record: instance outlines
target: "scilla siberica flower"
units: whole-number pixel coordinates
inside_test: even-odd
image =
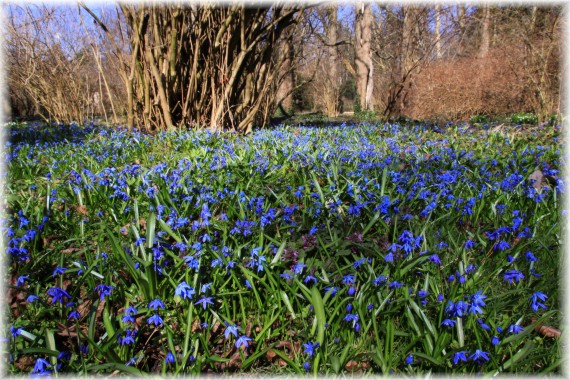
[[[227,340],[231,334],[235,336],[237,339],[238,335],[238,330],[242,330],[240,329],[242,328],[236,325],[230,325],[228,324],[224,332],[224,335]]]
[[[320,344],[319,342],[313,343],[310,341],[308,342],[303,344],[304,348],[305,348],[304,353],[306,353],[310,356],[308,357],[312,357],[315,351],[319,346],[320,348]]]
[[[109,296],[114,288],[114,286],[113,286],[102,284],[95,286],[95,291],[99,294],[101,302],[103,300],[104,300],[106,296]]]
[[[483,351],[479,349],[478,349],[468,358],[471,360],[477,363],[480,363],[484,362],[489,361],[489,358],[488,353]]]
[[[183,282],[179,283],[176,288],[175,291],[175,296],[179,296],[183,299],[190,299],[190,301],[195,293],[196,293],[194,289],[188,285],[184,280]]]
[[[545,301],[548,297],[543,293],[538,291],[533,293],[529,299],[531,302],[531,309],[536,312],[541,308],[547,309],[546,305],[538,301]]]
[[[253,341],[252,340],[252,339],[244,335],[242,335],[236,340],[235,345],[236,348],[245,347],[245,348],[249,347],[249,342]]]
[[[69,293],[62,289],[58,287],[53,287],[48,290],[46,293],[52,297],[52,304],[59,302],[60,303],[64,303],[64,298],[71,299],[71,295]]]
[[[507,271],[506,271],[503,277],[503,280],[508,282],[512,284],[513,283],[517,283],[525,278],[521,271],[515,270],[509,270]]]
[[[456,352],[453,356],[453,358],[452,360],[454,365],[457,365],[460,361],[467,362],[467,358],[466,354],[469,352],[465,351],[458,351],[460,352]]]

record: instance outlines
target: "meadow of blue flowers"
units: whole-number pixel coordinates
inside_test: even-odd
[[[560,372],[561,360],[558,334],[545,334],[543,326],[560,329],[559,273],[564,191],[561,128],[543,125],[523,132],[516,126],[501,129],[474,129],[465,124],[361,124],[324,127],[280,126],[243,136],[231,133],[213,134],[207,131],[179,131],[152,135],[89,125],[8,125],[3,236],[7,259],[6,300],[8,311],[6,367],[11,374],[51,375],[128,373],[132,375],[246,372],[273,374],[337,373],[414,374],[480,374]]]

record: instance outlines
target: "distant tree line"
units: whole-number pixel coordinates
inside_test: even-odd
[[[536,113],[541,119],[560,112],[561,86],[562,7],[558,6],[444,5],[393,5],[360,2],[350,5],[329,4],[304,6],[298,4],[278,3],[247,7],[245,3],[166,5],[126,3],[98,8],[85,5],[5,5],[7,36],[5,40],[8,91],[13,116],[39,115],[45,119],[64,122],[81,121],[95,117],[150,131],[162,130],[182,126],[248,132],[255,126],[265,126],[273,115],[309,111],[335,116],[346,110],[387,119],[403,116],[417,118],[465,119],[475,114],[500,115],[521,111]]]

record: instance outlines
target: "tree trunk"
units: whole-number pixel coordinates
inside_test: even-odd
[[[441,4],[437,3],[436,2],[435,9],[435,41],[436,59],[439,59],[438,60],[442,58],[441,43]]]
[[[371,9],[370,3],[360,3],[356,12],[355,35],[355,50],[356,76],[356,83],[357,95],[360,101],[362,110],[373,110],[373,103],[372,99],[373,87],[373,66],[371,49],[372,31],[374,19]]]
[[[485,5],[483,9],[483,17],[482,26],[481,39],[481,43],[478,54],[478,58],[484,58],[488,55],[490,43],[490,5]]]
[[[326,26],[328,45],[328,70],[327,87],[325,96],[329,99],[325,102],[328,105],[327,110],[327,116],[335,117],[339,114],[340,88],[339,61],[338,46],[336,45],[338,38],[338,5],[329,5],[327,8],[327,15],[328,23]]]
[[[295,74],[293,65],[294,57],[294,49],[292,35],[290,36],[280,44],[280,52],[283,62],[281,66],[282,78],[283,78],[277,95],[278,102],[284,111],[289,114],[294,111],[293,94],[293,90],[295,87]]]

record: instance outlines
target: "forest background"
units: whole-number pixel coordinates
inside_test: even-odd
[[[533,113],[542,122],[561,112],[562,72],[563,9],[561,5],[465,4],[332,3],[328,4],[264,3],[255,8],[232,2],[216,6],[197,3],[170,5],[136,3],[100,6],[79,3],[57,4],[9,4],[4,6],[5,52],[9,113],[16,118],[40,117],[46,120],[66,123],[95,118],[149,131],[162,130],[181,126],[245,132],[267,125],[273,117],[304,113],[320,113],[332,117],[351,112],[361,118],[392,119],[401,118],[451,120],[507,116],[517,112]]]

